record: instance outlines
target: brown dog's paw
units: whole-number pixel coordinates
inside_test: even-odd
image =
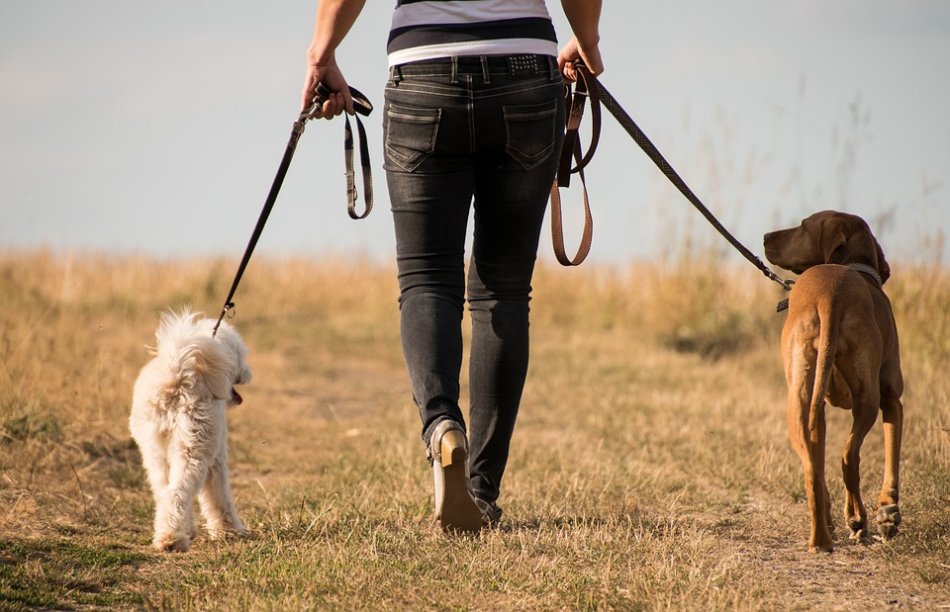
[[[822,552],[829,553],[833,552],[834,546],[833,539],[830,531],[819,529],[817,533],[813,533],[809,543],[809,552],[813,553]]]
[[[901,515],[897,504],[891,504],[879,508],[877,521],[878,525],[878,531],[881,539],[886,540],[890,539],[898,533],[898,527],[901,522]]]
[[[867,540],[869,534],[868,533],[866,522],[858,519],[848,519],[848,526],[850,531],[849,540],[856,542],[863,542]]]

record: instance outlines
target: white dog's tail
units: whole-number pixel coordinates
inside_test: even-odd
[[[169,384],[161,401],[165,405],[182,404],[194,405],[202,396],[226,400],[230,398],[234,381],[231,377],[237,366],[233,352],[212,336],[212,323],[206,320],[195,321],[198,315],[186,309],[179,314],[167,313],[162,315],[160,326],[156,332],[157,346],[155,350],[160,359],[164,360],[170,372]]]

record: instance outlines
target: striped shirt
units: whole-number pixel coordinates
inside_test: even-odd
[[[539,54],[556,56],[558,51],[554,27],[543,0],[397,0],[387,47],[389,65],[393,66],[415,61],[454,56]]]

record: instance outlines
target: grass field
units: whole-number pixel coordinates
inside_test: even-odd
[[[831,555],[807,553],[807,512],[800,465],[787,440],[778,335],[784,316],[773,311],[781,292],[748,266],[634,264],[613,268],[539,268],[532,305],[532,363],[501,501],[506,517],[501,529],[473,538],[444,538],[431,517],[431,484],[399,347],[395,276],[387,266],[329,261],[255,259],[238,294],[237,325],[250,347],[255,381],[242,391],[246,402],[230,412],[230,465],[239,511],[254,535],[216,543],[200,535],[187,555],[162,555],[149,549],[152,503],[127,423],[131,389],[162,310],[189,304],[215,315],[229,285],[234,261],[177,262],[29,252],[0,254],[0,609],[354,609],[821,609],[950,608],[950,274],[946,268],[904,268],[896,261],[887,288],[897,315],[907,389],[901,499],[904,521],[897,539],[861,545],[847,541],[839,518],[837,550]],[[836,517],[844,504],[838,455],[851,421],[847,412],[830,411],[828,471]],[[869,435],[862,457],[864,499],[873,506],[883,469],[880,425]]]

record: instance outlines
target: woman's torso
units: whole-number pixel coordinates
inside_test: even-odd
[[[557,56],[557,43],[553,25],[543,0],[398,0],[393,16],[387,51],[390,67],[422,60],[454,56],[535,54]]]

